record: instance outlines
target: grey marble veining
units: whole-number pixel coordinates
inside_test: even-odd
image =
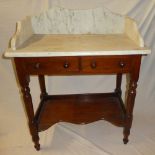
[[[99,8],[86,10],[77,10],[67,9],[56,7],[54,7],[38,15],[32,17],[31,20],[34,33],[39,34],[105,34],[118,33],[122,33],[124,30],[124,17],[120,15],[112,13],[107,9],[103,8]]]

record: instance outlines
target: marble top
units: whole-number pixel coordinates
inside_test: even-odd
[[[57,7],[52,7],[46,11],[37,15],[31,17],[31,19],[33,30],[35,34],[105,34],[118,33],[122,33],[124,30],[124,23],[125,21],[124,16],[114,13],[107,9],[103,7],[96,8],[92,9],[81,10],[75,9],[68,9]]]
[[[109,55],[122,55],[145,54],[149,54],[151,51],[144,46],[144,42],[139,32],[136,22],[132,19],[128,17],[119,15],[114,13],[110,11],[105,8],[100,8],[84,10],[74,10],[55,7],[49,9],[41,14],[35,15],[31,17],[27,17],[22,20],[17,22],[17,26],[16,31],[11,40],[11,46],[6,50],[5,55],[7,57],[39,57],[62,56],[76,56]]]
[[[13,51],[9,48],[7,56],[22,57],[32,57],[53,56],[76,56],[95,55],[121,55],[142,54],[147,54],[151,51],[150,50],[144,47],[140,47],[133,41],[127,36],[125,34],[107,35],[41,35],[35,34],[28,40],[25,43],[18,47],[17,51]]]

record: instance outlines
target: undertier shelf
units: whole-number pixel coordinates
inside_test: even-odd
[[[125,110],[124,105],[122,100],[117,93],[105,93],[103,94],[87,94],[65,95],[55,95],[47,96],[43,98],[37,111],[35,116],[35,120],[38,126],[38,131],[42,131],[45,130],[56,123],[61,122],[68,122],[78,124],[85,124],[93,122],[99,120],[105,120],[115,125],[120,127],[124,126],[125,116]]]

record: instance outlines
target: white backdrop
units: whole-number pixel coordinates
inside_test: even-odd
[[[155,74],[154,64],[155,56],[155,1],[151,0],[102,0],[32,0],[0,0],[0,51],[1,55],[0,62],[0,137],[0,154],[45,154],[76,154],[80,155],[87,154],[115,154],[134,154],[138,155],[140,154],[155,155],[155,102],[155,82],[154,78]],[[122,130],[104,121],[100,121],[87,125],[74,125],[67,123],[61,123],[51,128],[45,132],[41,133],[41,142],[43,149],[38,153],[33,149],[26,122],[26,119],[14,74],[10,60],[2,58],[3,51],[7,48],[10,37],[15,31],[15,23],[27,15],[32,15],[54,6],[54,5],[69,8],[83,9],[99,7],[103,6],[113,11],[124,15],[128,15],[136,20],[139,26],[139,28],[147,46],[151,48],[152,54],[143,59],[142,64],[134,112],[134,119],[133,126],[130,138],[130,142],[126,147],[122,143]],[[115,77],[103,76],[93,76],[88,78],[87,76],[82,76],[78,77],[51,77],[46,79],[49,93],[53,94],[66,93],[103,92],[108,90],[110,91],[114,89],[115,85]],[[34,97],[33,99],[35,107],[38,105],[39,97],[39,88],[37,78],[32,77],[31,90]],[[123,80],[123,91],[125,86],[125,77]]]

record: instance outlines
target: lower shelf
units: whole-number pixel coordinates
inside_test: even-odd
[[[58,95],[48,96],[42,100],[38,109],[35,116],[35,120],[38,126],[38,131],[42,131],[45,130],[54,124],[58,122],[67,122],[79,124],[84,124],[104,119],[104,120],[108,121],[113,124],[120,127],[124,125],[125,115],[125,110],[124,105],[121,98],[115,93],[105,93],[103,94],[89,94],[67,95]]]

